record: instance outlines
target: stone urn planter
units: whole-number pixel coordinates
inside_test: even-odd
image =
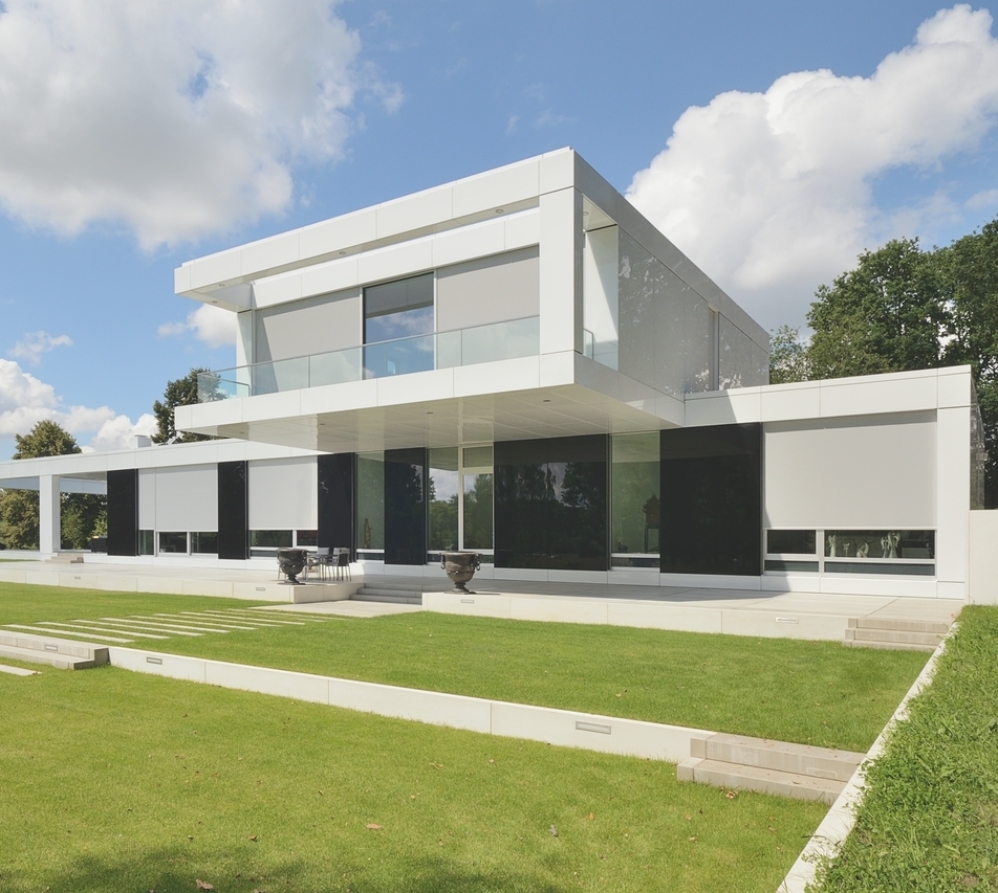
[[[303,571],[307,561],[307,551],[300,549],[278,549],[277,556],[280,571],[288,578],[281,583],[296,585],[302,584],[296,577]]]
[[[466,585],[473,577],[475,573],[481,566],[481,554],[474,552],[441,552],[441,566],[446,572],[451,581],[455,584],[455,591],[468,594],[475,594],[467,589]]]

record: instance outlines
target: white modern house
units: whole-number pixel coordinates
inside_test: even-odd
[[[574,151],[565,149],[186,263],[176,271],[176,293],[236,313],[239,333],[233,368],[201,376],[199,404],[177,409],[177,428],[222,438],[206,443],[0,463],[0,484],[41,490],[41,555],[58,551],[58,492],[84,488],[109,498],[108,563],[184,562],[236,568],[270,561],[280,546],[346,547],[365,574],[427,574],[440,550],[469,549],[484,554],[483,575],[499,579],[617,582],[834,593],[887,593],[967,600],[986,550],[971,548],[993,514],[980,512],[982,454],[979,419],[969,367],[777,386],[768,386],[768,335]]]

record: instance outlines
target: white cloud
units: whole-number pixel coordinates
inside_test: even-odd
[[[949,203],[943,196],[886,214],[875,208],[871,188],[877,176],[903,166],[929,171],[951,155],[972,149],[994,124],[998,110],[998,42],[991,35],[992,15],[964,4],[940,11],[920,26],[913,44],[885,58],[871,77],[840,77],[827,70],[791,73],[776,80],[765,93],[728,92],[715,97],[707,107],[691,107],[677,121],[665,150],[633,178],[627,196],[677,245],[769,327],[801,316],[816,286],[852,266],[858,253],[897,233],[899,226],[944,213]]]
[[[82,446],[86,435],[92,435],[86,447],[99,450],[129,447],[135,434],[149,434],[157,430],[153,415],[144,414],[133,424],[128,416],[119,414],[109,407],[66,406],[51,386],[21,369],[16,361],[0,358],[0,441],[5,447],[0,459],[4,460],[14,453],[13,442],[14,435],[26,435],[38,421],[54,420],[72,434]]]
[[[349,114],[359,92],[367,89],[391,111],[402,101],[398,88],[381,82],[371,66],[359,62],[360,40],[334,12],[335,0],[172,0],[168,3],[73,0],[6,0],[0,7],[0,154],[0,203],[11,216],[72,235],[97,220],[124,221],[145,248],[194,238],[286,208],[293,194],[292,166],[297,159],[337,159],[354,124]]]
[[[65,335],[53,336],[44,331],[40,330],[35,332],[27,333],[8,351],[9,355],[17,359],[22,359],[34,366],[39,365],[42,354],[61,346],[72,346],[72,339]]]
[[[171,322],[160,325],[156,333],[161,336],[178,336],[192,331],[197,338],[211,347],[218,347],[235,344],[237,322],[235,313],[208,304],[204,304],[188,314],[185,322]]]

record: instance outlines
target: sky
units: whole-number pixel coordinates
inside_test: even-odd
[[[816,288],[854,266],[857,255],[896,237],[919,238],[924,247],[946,244],[998,217],[998,7],[898,0],[702,0],[695,4],[670,0],[386,0],[173,0],[169,3],[102,0],[0,0],[0,460],[43,417],[59,421],[85,449],[117,449],[155,428],[150,410],[169,382],[195,367],[224,368],[234,364],[232,316],[173,295],[173,270],[184,261],[562,147],[572,146],[764,326],[802,325]]]

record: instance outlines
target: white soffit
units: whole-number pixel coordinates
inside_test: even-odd
[[[398,405],[323,412],[220,425],[195,429],[207,433],[329,452],[358,452],[409,447],[444,447],[461,443],[523,440],[592,434],[629,433],[673,427],[670,423],[648,412],[577,385],[571,385],[491,395],[432,400]]]

